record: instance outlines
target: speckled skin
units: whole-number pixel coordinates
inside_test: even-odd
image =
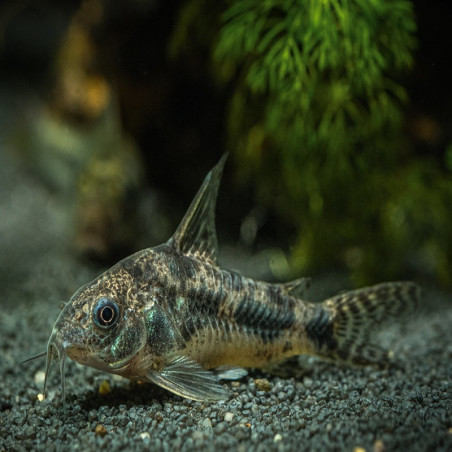
[[[227,363],[245,367],[263,367],[271,360],[308,352],[314,352],[314,345],[306,336],[303,325],[305,319],[309,318],[314,308],[283,292],[282,286],[256,281],[180,254],[166,244],[156,248],[141,251],[120,262],[96,280],[81,289],[65,307],[54,327],[54,339],[61,343],[72,343],[66,350],[68,356],[83,364],[120,374],[129,378],[143,378],[148,365],[157,366],[164,365],[164,357],[168,354],[183,354],[189,356],[207,368],[214,368]],[[93,328],[91,314],[94,303],[101,297],[108,297],[117,301],[120,311],[120,321],[110,330],[104,332]],[[142,370],[137,362],[124,368],[120,366],[125,358],[136,355],[144,347],[142,356],[146,363]]]
[[[55,323],[48,345],[46,376],[53,357],[59,357],[63,386],[65,355],[80,363],[129,378],[154,382],[182,396],[198,400],[214,400],[224,398],[227,394],[214,373],[206,370],[223,367],[223,377],[232,378],[242,375],[233,372],[236,367],[270,368],[290,357],[308,353],[358,364],[378,363],[385,360],[387,352],[371,344],[371,332],[374,327],[414,306],[419,298],[419,286],[408,282],[388,283],[343,294],[316,305],[302,300],[300,296],[305,281],[301,280],[286,284],[272,284],[254,280],[219,267],[216,261],[217,249],[214,219],[216,197],[224,161],[224,157],[209,174],[174,236],[165,244],[138,252],[118,263],[91,283],[81,288],[66,305]],[[96,307],[104,298],[118,309],[114,321],[108,327],[95,324]]]

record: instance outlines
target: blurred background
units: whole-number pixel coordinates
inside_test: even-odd
[[[229,248],[252,263],[248,275],[259,274],[255,267],[265,261],[271,279],[283,280],[296,276],[332,271],[344,271],[355,285],[400,278],[428,279],[451,287],[452,233],[452,112],[451,67],[452,43],[449,33],[452,6],[447,1],[395,0],[268,0],[168,1],[158,0],[81,0],[61,1],[3,0],[0,9],[0,161],[12,161],[35,180],[50,198],[66,206],[61,215],[66,245],[82,259],[108,265],[136,250],[161,243],[172,234],[208,170],[224,152],[230,152],[216,213],[220,242],[226,262]],[[9,184],[21,182],[4,174],[2,194],[7,201]]]

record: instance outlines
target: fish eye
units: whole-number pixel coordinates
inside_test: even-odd
[[[119,317],[119,309],[116,303],[112,299],[105,297],[101,297],[103,298],[98,299],[93,309],[93,318],[96,325],[102,328],[108,328],[115,324]]]

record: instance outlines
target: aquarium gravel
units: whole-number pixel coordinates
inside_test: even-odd
[[[387,326],[379,341],[394,349],[394,364],[387,369],[342,367],[313,358],[306,358],[297,377],[282,378],[254,371],[238,382],[227,382],[231,396],[224,402],[204,403],[185,400],[153,385],[134,383],[68,362],[66,373],[66,402],[63,407],[57,366],[51,369],[47,398],[41,399],[46,360],[42,359],[19,365],[20,361],[44,349],[61,302],[66,301],[79,286],[101,271],[78,260],[70,248],[70,205],[27,173],[2,149],[0,153],[0,282],[1,286],[0,347],[0,451],[123,450],[279,451],[306,450],[333,451],[452,451],[452,304],[450,295],[424,283],[423,308],[405,323]],[[314,279],[313,294],[329,295],[338,290],[339,283],[329,277]],[[239,262],[229,257],[231,264],[246,271],[246,258]]]

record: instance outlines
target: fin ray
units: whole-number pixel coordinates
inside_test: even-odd
[[[224,165],[228,154],[224,154],[220,160],[208,174],[186,213],[176,231],[168,243],[180,251],[184,254],[206,261],[217,266],[218,244],[215,223],[215,211],[217,196]]]
[[[174,356],[166,365],[163,369],[158,371],[151,370],[146,374],[146,378],[153,383],[166,389],[180,396],[199,401],[215,401],[227,399],[228,391],[219,383],[218,378],[214,373],[203,368],[200,364],[188,357],[184,356]]]
[[[306,325],[306,332],[315,345],[317,353],[321,356],[353,364],[364,365],[371,364],[378,365],[385,364],[389,357],[389,352],[378,345],[371,342],[371,333],[379,328],[386,321],[414,311],[417,307],[421,296],[420,286],[411,282],[393,282],[379,284],[374,286],[348,292],[333,297],[316,306],[310,319]]]
[[[270,284],[280,290],[283,294],[293,296],[297,298],[302,298],[306,292],[309,288],[311,283],[311,278],[302,277],[285,283],[276,283]]]

